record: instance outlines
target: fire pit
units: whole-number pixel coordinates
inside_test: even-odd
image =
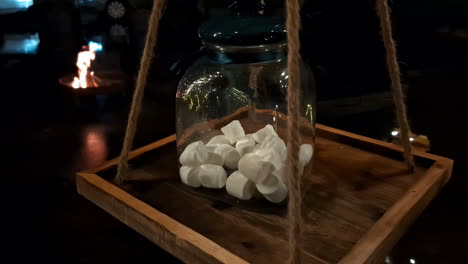
[[[122,93],[122,95],[125,95],[129,83],[128,77],[124,73],[108,71],[109,72],[97,72],[94,76],[98,81],[95,82],[99,85],[85,88],[74,88],[73,86],[75,75],[71,74],[64,76],[59,79],[59,83],[63,86],[69,89],[74,93],[78,95],[88,96],[103,95],[118,93]]]
[[[80,96],[95,96],[100,95],[121,94],[121,96],[125,96],[130,83],[129,79],[126,74],[116,71],[110,71],[94,72],[89,70],[92,62],[95,58],[95,53],[98,47],[92,45],[88,46],[83,46],[83,50],[79,52],[76,65],[78,70],[77,74],[70,74],[59,78],[59,84],[73,93],[76,104],[80,104]]]

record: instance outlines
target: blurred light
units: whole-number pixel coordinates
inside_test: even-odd
[[[10,10],[14,12],[21,10],[19,9],[24,9],[28,8],[33,5],[33,0],[1,0],[0,3],[0,9]]]
[[[2,47],[0,53],[5,54],[36,54],[40,41],[38,33],[34,34],[4,34],[4,42]]]
[[[412,137],[408,140],[413,141],[414,141],[414,138]]]
[[[101,127],[90,127],[85,130],[83,134],[84,142],[81,153],[81,156],[84,163],[82,166],[86,169],[95,167],[101,164],[108,159],[108,152],[106,139],[105,134],[105,129]]]
[[[391,264],[392,263],[391,260],[389,256],[388,255],[385,259],[385,263],[387,264]]]
[[[411,258],[410,261],[411,264],[415,264],[417,262],[415,260]]]
[[[103,47],[101,43],[92,41],[89,41],[88,45],[89,49],[89,51],[94,52],[102,51],[103,49]]]
[[[396,136],[400,133],[397,131],[393,131],[391,132],[392,136]]]

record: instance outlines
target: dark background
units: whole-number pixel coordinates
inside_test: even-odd
[[[81,46],[91,40],[101,42],[104,46],[93,65],[94,70],[120,71],[130,79],[135,79],[142,50],[151,0],[122,1],[128,9],[125,18],[114,20],[105,13],[106,0],[0,0],[0,77],[2,125],[1,129],[3,157],[1,195],[3,203],[1,240],[8,247],[1,247],[4,263],[150,263],[178,263],[178,261],[77,194],[74,185],[74,172],[97,166],[102,162],[119,154],[129,107],[129,99],[114,95],[82,98],[80,105],[75,105],[73,93],[58,85],[57,78],[76,71],[75,60]],[[465,190],[468,186],[466,178],[467,162],[466,136],[468,132],[465,89],[468,85],[468,2],[460,0],[392,0],[391,4],[393,24],[408,102],[409,116],[415,133],[427,135],[433,144],[430,152],[455,159],[455,167],[452,179],[392,251],[386,263],[410,263],[410,258],[419,263],[467,263],[468,204]],[[360,134],[386,140],[394,126],[392,106],[388,99],[389,83],[373,0],[344,1],[305,1],[303,11],[302,53],[305,61],[315,70],[319,103],[318,122]],[[201,44],[197,36],[197,24],[207,17],[225,15],[227,1],[169,0],[161,24],[157,53],[146,93],[139,131],[134,146],[141,146],[174,133],[174,95],[180,75],[193,59]],[[269,14],[283,14],[281,1],[267,1]],[[111,35],[112,28],[123,28],[124,35]]]

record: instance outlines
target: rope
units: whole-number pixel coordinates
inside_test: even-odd
[[[299,151],[301,141],[299,120],[300,112],[300,88],[301,84],[300,69],[301,62],[299,33],[300,27],[300,0],[285,0],[287,16],[286,24],[287,28],[288,56],[288,93],[287,97],[288,105],[288,176],[289,198],[288,212],[289,228],[289,255],[288,264],[302,264],[302,235],[303,231],[302,204],[302,195],[300,174]],[[165,0],[154,0],[153,8],[149,21],[149,26],[133,99],[117,173],[115,181],[119,184],[125,180],[128,168],[128,158],[136,130],[137,122],[141,109],[141,105],[151,60],[154,54],[154,49],[157,39],[157,32]],[[409,139],[410,129],[406,114],[406,106],[404,102],[404,96],[401,85],[399,66],[397,62],[395,44],[392,37],[392,31],[388,6],[386,0],[377,0],[377,13],[380,19],[380,24],[382,32],[382,37],[386,51],[387,65],[391,80],[393,99],[396,109],[396,115],[400,127],[405,159],[410,169],[414,168],[411,144]],[[252,82],[256,79],[253,75]]]
[[[400,128],[401,139],[404,150],[404,158],[410,171],[414,170],[415,165],[412,150],[412,146],[410,140],[410,126],[407,117],[407,110],[404,100],[404,94],[402,89],[400,75],[401,77],[400,69],[397,60],[395,43],[392,36],[392,27],[390,19],[390,11],[386,0],[377,0],[377,11],[380,21],[381,32],[382,38],[386,52],[386,60],[391,82],[393,102],[395,103],[397,121]]]
[[[303,222],[301,206],[302,201],[301,182],[299,168],[300,130],[299,120],[300,112],[300,88],[301,84],[300,69],[301,62],[299,33],[300,27],[300,5],[299,0],[286,0],[287,14],[287,18],[286,22],[287,30],[288,58],[287,64],[288,76],[288,92],[287,96],[288,108],[288,176],[289,198],[288,212],[289,228],[289,258],[288,263],[293,264],[298,264],[302,263],[302,243]]]
[[[131,109],[129,114],[125,137],[118,166],[117,174],[115,180],[116,184],[121,184],[125,179],[127,175],[129,153],[131,150],[136,130],[138,119],[141,111],[142,101],[152,58],[153,58],[155,45],[157,41],[157,34],[160,20],[164,6],[166,0],[154,0],[152,11],[149,19],[144,51],[142,57],[132,102]]]

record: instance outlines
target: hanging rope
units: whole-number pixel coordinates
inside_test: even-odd
[[[289,197],[288,213],[289,227],[289,264],[302,264],[302,233],[303,229],[302,208],[302,195],[299,168],[299,150],[301,141],[299,121],[300,111],[300,88],[301,84],[300,67],[301,63],[299,34],[300,28],[300,0],[285,0],[287,19],[286,23],[287,29],[288,55],[288,94],[287,98],[288,104],[288,175]],[[117,172],[116,183],[120,184],[125,180],[128,168],[128,158],[136,130],[138,118],[141,111],[141,106],[148,73],[156,42],[159,23],[165,2],[164,0],[154,0],[152,12],[148,24],[148,31],[135,90],[129,115],[126,133]],[[391,80],[393,99],[396,109],[396,115],[400,127],[405,159],[410,169],[414,169],[414,161],[409,137],[410,129],[407,118],[400,78],[400,70],[397,62],[395,44],[392,37],[392,31],[388,6],[386,0],[377,0],[377,12],[380,19],[383,40],[386,51],[387,65]]]
[[[386,0],[377,0],[377,11],[380,21],[381,33],[386,52],[386,60],[391,82],[393,102],[395,103],[397,121],[400,128],[400,136],[404,150],[404,158],[410,171],[414,170],[415,165],[412,150],[412,146],[410,140],[410,128],[407,116],[407,111],[404,99],[404,94],[402,89],[400,75],[401,77],[400,69],[397,60],[395,43],[392,36],[392,27],[390,19],[390,11]]]
[[[124,140],[115,181],[117,184],[121,184],[126,178],[128,167],[128,157],[131,150],[136,130],[138,120],[141,110],[142,101],[152,58],[153,58],[155,45],[157,41],[157,34],[160,20],[164,6],[166,0],[154,0],[152,11],[148,23],[148,31],[146,37],[145,46],[142,57],[139,71],[130,111]]]
[[[302,208],[302,199],[301,184],[299,168],[299,150],[301,142],[299,121],[300,111],[300,88],[301,84],[300,67],[301,62],[299,33],[301,25],[300,20],[300,5],[299,0],[286,0],[287,16],[286,24],[287,28],[288,59],[287,63],[288,77],[288,93],[287,97],[288,109],[288,176],[289,198],[288,212],[289,228],[289,258],[288,262],[291,264],[297,264],[302,263],[302,233],[303,229]]]

